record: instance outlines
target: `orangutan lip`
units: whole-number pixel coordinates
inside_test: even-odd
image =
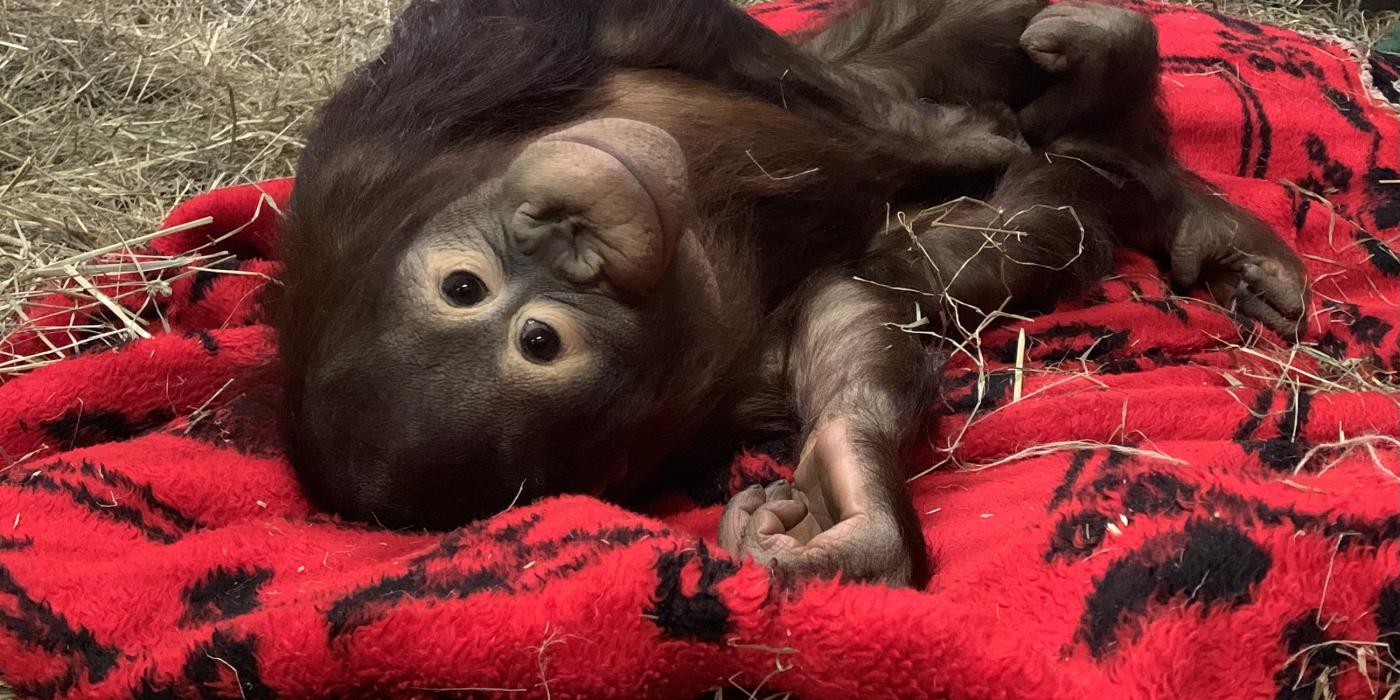
[[[595,497],[607,499],[618,495],[613,493],[615,487],[624,481],[628,475],[630,463],[628,450],[623,450],[600,472],[598,482],[589,489],[589,494]]]

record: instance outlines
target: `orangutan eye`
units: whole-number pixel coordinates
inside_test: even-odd
[[[474,273],[463,271],[454,271],[448,275],[441,285],[441,293],[446,300],[454,306],[465,308],[477,305],[488,296],[489,291],[481,279]]]
[[[546,364],[552,361],[558,356],[561,346],[560,338],[554,329],[547,324],[533,319],[528,319],[523,326],[520,337],[520,347],[523,354],[532,361],[541,364]]]

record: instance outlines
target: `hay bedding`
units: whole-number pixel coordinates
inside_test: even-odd
[[[1290,348],[1220,308],[1171,294],[1153,263],[1130,252],[1087,302],[981,333],[960,352],[945,380],[946,412],[915,465],[912,487],[938,567],[928,592],[778,579],[709,547],[723,490],[698,488],[651,503],[643,516],[579,496],[545,500],[448,534],[390,533],[337,522],[310,512],[285,466],[273,425],[278,398],[261,296],[275,279],[276,212],[292,185],[286,179],[215,191],[182,204],[148,245],[62,261],[20,279],[38,287],[0,345],[7,373],[0,398],[0,674],[25,697],[267,697],[281,696],[648,697],[1389,697],[1400,684],[1400,517],[1397,513],[1397,239],[1400,235],[1400,126],[1340,46],[1186,7],[1142,4],[1160,26],[1176,145],[1189,163],[1296,243],[1317,282],[1307,344]],[[742,455],[730,470],[729,489],[786,472],[785,453],[778,449]],[[827,3],[788,2],[754,11],[782,30],[815,20]],[[136,337],[117,348],[59,360],[79,349]],[[1396,70],[1373,60],[1370,73]]]

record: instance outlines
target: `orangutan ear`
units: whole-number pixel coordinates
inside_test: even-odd
[[[543,255],[556,272],[572,283],[585,285],[600,282],[631,294],[645,294],[653,290],[666,272],[691,212],[685,160],[678,143],[667,132],[645,123],[622,119],[601,119],[585,122],[546,136],[527,146],[508,168],[502,185],[509,239],[523,253]]]

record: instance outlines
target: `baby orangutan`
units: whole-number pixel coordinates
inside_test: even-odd
[[[1137,14],[1105,6],[1014,0],[874,2],[797,45],[789,45],[722,0],[657,5],[631,0],[418,1],[405,12],[385,53],[352,76],[324,109],[302,158],[284,234],[285,308],[278,335],[287,372],[288,427],[294,465],[309,494],[327,510],[395,526],[453,527],[498,512],[516,500],[572,491],[623,501],[694,466],[697,453],[767,430],[797,433],[802,447],[794,481],[741,492],[727,506],[719,531],[722,546],[793,573],[921,585],[928,576],[927,553],[904,483],[902,455],[933,399],[944,350],[899,328],[932,293],[954,301],[930,314],[928,329],[947,335],[975,325],[982,310],[1038,308],[1105,275],[1117,241],[1158,254],[1181,285],[1204,281],[1216,296],[1282,332],[1292,332],[1304,312],[1304,270],[1289,248],[1260,221],[1205,191],[1175,162],[1156,100],[1157,56],[1153,27]],[[934,225],[915,216],[913,233],[884,230],[890,207],[911,212],[960,193],[982,197],[990,207],[958,206]]]

